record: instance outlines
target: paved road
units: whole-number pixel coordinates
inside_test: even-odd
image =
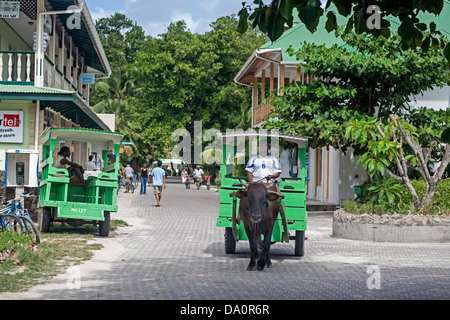
[[[251,272],[245,271],[249,260],[248,242],[237,243],[237,254],[227,256],[224,252],[223,230],[215,226],[218,213],[218,194],[214,191],[186,189],[180,183],[170,183],[164,192],[161,207],[156,208],[153,194],[119,194],[120,211],[112,218],[120,218],[133,225],[113,233],[109,239],[95,238],[104,245],[105,249],[95,255],[94,259],[69,274],[60,275],[47,284],[37,286],[26,293],[0,296],[9,299],[116,300],[266,300],[329,299],[333,300],[412,299],[450,299],[450,244],[406,244],[378,243],[338,239],[331,237],[332,225],[331,215],[309,214],[305,257],[300,258],[293,255],[294,243],[273,245],[272,252],[273,268]],[[71,282],[67,279],[78,279]]]

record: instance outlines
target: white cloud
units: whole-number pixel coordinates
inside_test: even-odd
[[[95,8],[90,10],[90,12],[94,22],[98,20],[98,19],[105,18],[109,17],[115,13],[114,11],[110,10],[106,10],[100,7],[95,7]],[[123,11],[122,13],[124,13]]]
[[[171,16],[171,22],[174,22],[182,20],[186,23],[188,29],[193,33],[199,33],[203,32],[204,24],[207,23],[204,19],[199,19],[195,21],[192,16],[191,13],[187,12],[182,13],[178,12],[174,12]]]
[[[147,34],[155,37],[165,32],[170,24],[183,19],[186,23],[188,28],[194,33],[203,33],[210,30],[210,24],[222,16],[230,15],[237,12],[241,9],[243,0],[153,0],[87,0],[88,4],[92,4],[91,14],[94,20],[105,17],[109,17],[116,12],[124,13],[129,18],[135,21],[144,28]]]

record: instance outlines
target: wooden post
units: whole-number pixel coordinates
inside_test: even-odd
[[[270,94],[272,94],[274,90],[274,64],[272,61],[270,64]]]
[[[256,113],[258,105],[258,80],[255,76],[254,80],[253,97],[253,117],[254,121],[253,125],[255,125],[259,124],[258,119],[257,121]]]
[[[64,72],[65,58],[65,29],[63,25],[61,33],[61,46],[59,49],[59,62],[58,67],[62,74],[63,70]],[[65,89],[65,84],[64,77],[60,75],[61,81],[60,80],[61,89]]]
[[[262,70],[262,82],[261,99],[261,103],[265,98],[265,94],[266,78],[266,71],[264,70]]]
[[[73,46],[72,37],[69,37],[69,43],[68,56],[66,62],[66,74],[65,72],[66,77],[70,82],[71,80],[72,72],[72,68],[73,64],[72,60]],[[69,90],[71,89],[69,84]]]
[[[280,88],[283,90],[280,90],[280,94],[281,96],[284,95],[283,91],[285,84],[285,66],[284,64],[280,64],[280,78],[279,80],[280,84]]]

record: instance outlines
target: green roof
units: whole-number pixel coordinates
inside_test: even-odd
[[[39,88],[34,86],[28,85],[2,84],[0,84],[0,100],[58,100],[69,101],[73,100],[73,92],[69,91],[52,88],[44,87]]]
[[[283,34],[280,38],[273,42],[270,41],[259,48],[262,49],[281,49],[283,61],[288,62],[295,62],[297,61],[295,56],[290,56],[286,51],[291,45],[296,52],[301,47],[304,42],[317,44],[320,45],[324,44],[329,47],[336,44],[338,45],[345,46],[345,44],[341,38],[337,38],[334,31],[328,33],[325,28],[326,20],[327,20],[325,13],[321,18],[315,32],[311,33],[302,22],[294,26]],[[450,0],[444,0],[444,6],[439,16],[423,12],[419,14],[419,19],[428,25],[432,22],[435,22],[437,26],[437,30],[442,32],[444,36],[450,38]],[[337,24],[341,26],[346,24],[348,19],[338,14],[336,9],[333,4],[326,12],[333,11],[336,13],[337,20]],[[391,31],[396,31],[400,25],[399,19],[392,17],[385,17],[391,24]]]

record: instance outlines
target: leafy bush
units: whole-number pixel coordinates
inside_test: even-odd
[[[371,182],[365,182],[362,187],[363,193],[360,204],[352,201],[344,202],[344,209],[349,212],[356,214],[369,213],[381,214],[386,213],[392,213],[396,212],[402,214],[416,213],[416,210],[413,210],[413,206],[411,196],[404,183],[398,181],[393,179],[386,179],[378,178]],[[435,196],[430,206],[426,207],[422,212],[417,213],[438,214],[450,214],[450,178],[444,179],[440,182]],[[425,195],[425,182],[421,179],[411,180],[420,200]]]
[[[437,191],[430,206],[427,210],[435,211],[441,209],[450,210],[450,178],[448,178],[440,181]],[[420,200],[424,196],[426,187],[425,182],[421,179],[416,180],[410,180],[415,189],[418,195]],[[403,203],[411,204],[411,200],[411,196],[408,191],[403,199]]]
[[[378,178],[374,184],[367,189],[369,193],[371,203],[374,205],[378,204],[383,205],[397,209],[404,195],[407,191],[402,183],[392,178],[386,179]]]

